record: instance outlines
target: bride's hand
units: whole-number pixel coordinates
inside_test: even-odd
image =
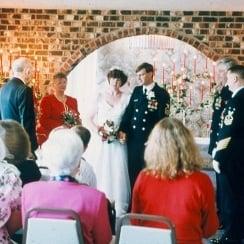
[[[98,134],[102,137],[102,141],[106,141],[108,137],[108,135],[105,130],[103,126],[98,127],[98,131],[97,129]]]
[[[119,131],[117,137],[120,143],[123,144],[126,142],[126,133],[125,133],[121,131]]]

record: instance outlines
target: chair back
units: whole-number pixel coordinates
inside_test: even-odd
[[[119,219],[118,227],[115,242],[117,244],[176,244],[175,228],[171,221],[167,217],[153,215],[139,214],[130,213],[123,216]],[[137,220],[158,222],[166,224],[167,228],[146,227],[146,226],[131,225],[131,220]]]
[[[48,244],[46,243],[55,244],[70,244],[68,243],[77,244],[84,244],[82,233],[80,221],[78,214],[72,210],[68,209],[60,209],[38,208],[34,208],[27,212],[25,220],[24,232],[23,239],[23,244]],[[59,216],[58,218],[46,217],[30,217],[34,213],[49,214]],[[59,218],[59,217],[65,216],[65,218]],[[68,219],[66,219],[67,215]]]

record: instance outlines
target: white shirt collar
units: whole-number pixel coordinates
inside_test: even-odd
[[[11,78],[16,78],[20,80],[26,85],[26,82],[19,76],[14,76]]]
[[[145,88],[146,90],[147,88],[147,93],[153,89],[155,85],[155,82],[152,82],[152,83],[146,86],[147,85],[143,85],[143,92]]]
[[[244,86],[242,86],[238,88],[233,92],[232,97],[233,98],[240,90],[244,88]]]

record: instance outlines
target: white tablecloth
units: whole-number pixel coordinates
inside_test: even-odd
[[[211,168],[212,168],[211,161],[211,157],[208,153],[208,149],[210,140],[208,137],[195,137],[195,141],[199,148],[201,154],[204,159],[204,164],[205,162],[206,167]]]

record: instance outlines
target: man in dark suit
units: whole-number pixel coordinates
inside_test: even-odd
[[[30,82],[32,78],[33,70],[31,63],[27,58],[22,57],[15,60],[12,65],[13,77],[1,88],[0,93],[0,120],[10,119],[14,120],[20,123],[24,127],[28,134],[30,139],[32,148],[32,153],[37,147],[37,143],[35,129],[35,118],[33,96],[32,89],[26,85]]]
[[[223,186],[220,185],[223,191],[222,193],[224,198],[230,204],[223,209],[223,213],[224,234],[220,243],[241,243],[241,241],[244,237],[244,160],[243,156],[244,140],[244,66],[236,65],[228,69],[227,78],[227,84],[232,92],[233,92],[232,97],[228,102],[221,116],[221,121],[216,144],[217,145],[213,152],[213,166],[215,170],[220,176],[224,176],[226,179]]]
[[[156,123],[164,117],[169,115],[170,101],[170,97],[167,91],[157,85],[153,80],[153,75],[154,71],[152,65],[148,63],[143,63],[138,67],[136,71],[139,79],[142,83],[142,85],[135,88],[132,94],[131,98],[124,114],[120,125],[119,134],[119,139],[127,141],[128,153],[128,167],[130,179],[131,186],[132,190],[135,182],[136,178],[140,171],[144,166],[144,152],[145,144],[152,129]]]

